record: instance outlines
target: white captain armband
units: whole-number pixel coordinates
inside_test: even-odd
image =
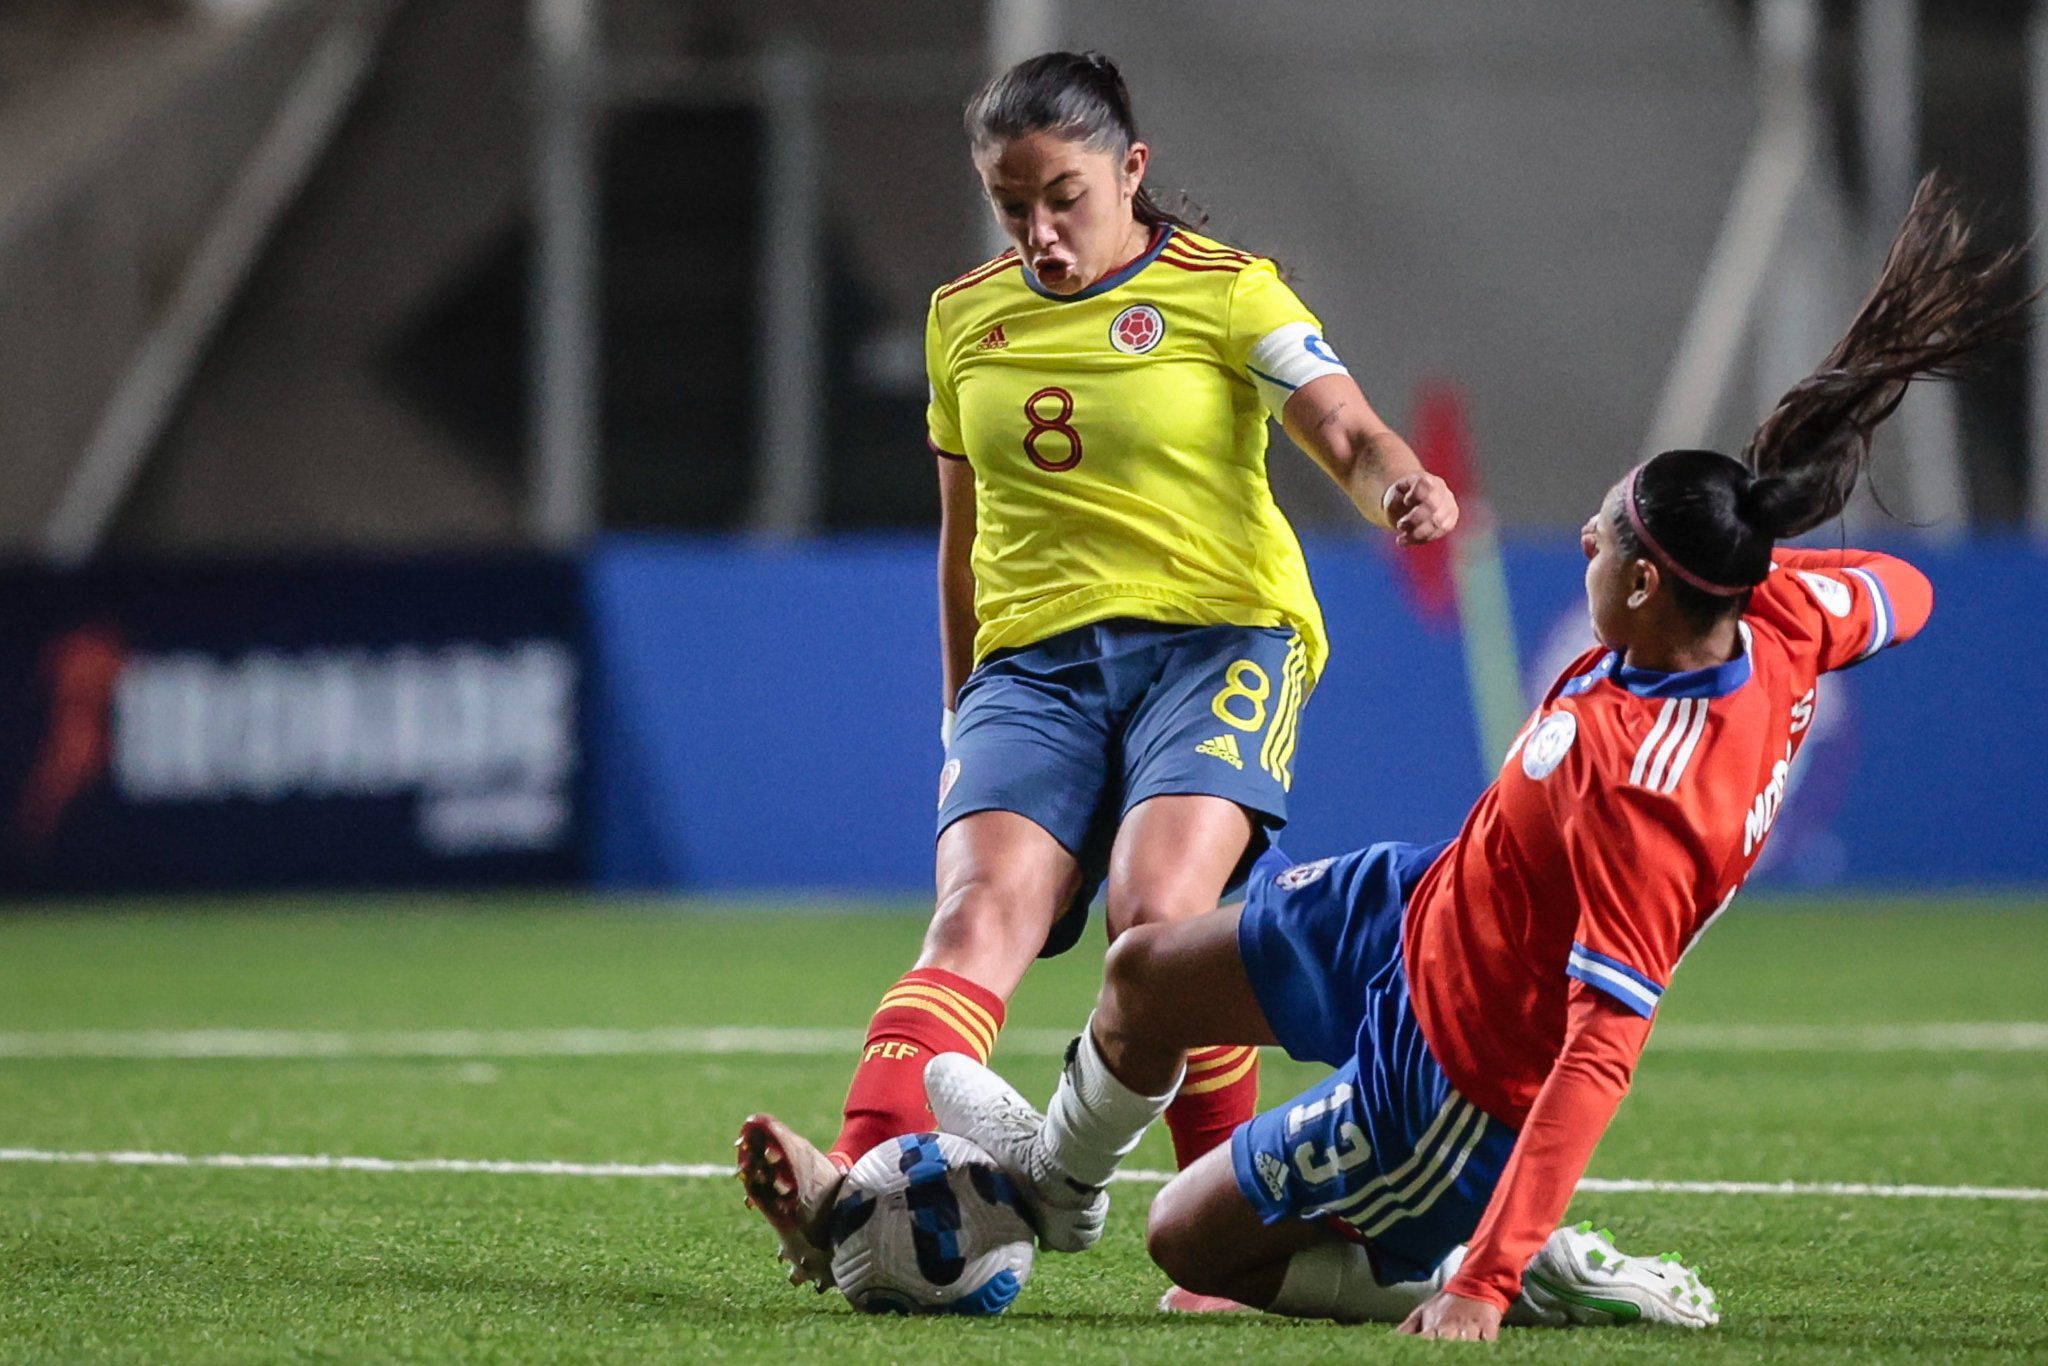
[[[1279,419],[1288,399],[1300,387],[1321,376],[1350,373],[1313,324],[1296,321],[1272,330],[1253,346],[1247,362],[1248,373],[1270,413]]]

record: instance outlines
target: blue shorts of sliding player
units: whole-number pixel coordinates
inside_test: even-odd
[[[1266,1223],[1294,1217],[1323,1221],[1370,1248],[1382,1282],[1421,1279],[1475,1229],[1515,1143],[1516,1133],[1460,1096],[1430,1052],[1412,1010],[1400,946],[1406,900],[1444,847],[1385,843],[1331,859],[1290,866],[1276,849],[1262,857],[1252,871],[1239,930],[1239,952],[1268,1022],[1291,1057],[1328,1063],[1337,1071],[1292,1099],[1239,1127],[1231,1143],[1238,1188]]]

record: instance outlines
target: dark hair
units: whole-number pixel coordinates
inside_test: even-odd
[[[1739,461],[1710,450],[1663,451],[1630,474],[1616,524],[1624,554],[1648,556],[1674,573],[1670,583],[1688,616],[1703,627],[1747,603],[1748,591],[1768,576],[1775,541],[1804,532],[1841,513],[1868,465],[1872,433],[1899,405],[1912,379],[1954,376],[1973,351],[2023,333],[2035,295],[2003,299],[2024,250],[2016,247],[1994,252],[1978,249],[1953,193],[1932,173],[1922,181],[1893,242],[1877,283],[1841,339],[1814,373],[1788,391],[1757,430]]]
[[[972,145],[977,154],[1001,141],[1046,131],[1121,158],[1139,138],[1128,88],[1115,62],[1097,50],[1080,53],[1056,51],[1026,59],[989,81],[968,103],[963,120]],[[1193,230],[1206,222],[1206,215],[1183,196],[1175,208],[1164,207],[1141,183],[1133,201],[1136,220],[1152,228],[1166,223]]]

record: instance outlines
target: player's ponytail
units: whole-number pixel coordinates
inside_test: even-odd
[[[1003,141],[1045,131],[1121,158],[1139,138],[1130,92],[1115,62],[1102,52],[1047,52],[1021,62],[989,81],[967,105],[963,122],[977,156]],[[1205,223],[1207,215],[1183,196],[1169,209],[1141,183],[1134,198],[1133,211],[1138,221],[1152,227],[1167,224],[1193,229]]]
[[[1952,376],[1981,347],[2022,333],[2034,296],[2013,297],[2008,287],[2022,253],[2018,247],[1992,253],[1977,248],[1952,192],[1930,174],[1919,186],[1873,291],[1822,366],[1787,393],[1753,436],[1740,461],[1709,451],[1667,451],[1636,468],[1625,482],[1615,524],[1625,554],[1649,557],[1665,570],[1678,604],[1702,627],[1746,603],[1748,591],[1768,575],[1775,541],[1805,532],[1842,512],[1868,464],[1872,433],[1897,407],[1915,378]]]
[[[1978,248],[1952,190],[1931,173],[1921,183],[1892,245],[1878,282],[1844,335],[1817,371],[1786,394],[1750,441],[1743,459],[1760,476],[1744,498],[1744,515],[1759,531],[1774,538],[1797,535],[1837,515],[1845,506],[1869,460],[1872,433],[1898,406],[1910,381],[1924,377],[1952,377],[1971,352],[2022,333],[2033,296],[2017,297],[2007,288],[2022,254],[2018,247],[1994,252]]]

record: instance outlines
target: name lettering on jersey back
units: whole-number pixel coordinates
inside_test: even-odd
[[[1789,776],[1793,748],[1788,741],[1785,757],[1774,763],[1769,781],[1757,796],[1745,821],[1744,856],[1749,856],[1759,847],[1771,829],[1781,808]]]
[[[1796,742],[1788,737],[1784,757],[1773,764],[1769,780],[1757,796],[1745,820],[1744,856],[1748,857],[1758,849],[1770,831],[1781,810],[1789,780],[1791,764],[1797,749]],[[1817,689],[1810,689],[1793,703],[1790,713],[1790,736],[1796,737],[1812,725]]]
[[[1793,704],[1791,711],[1791,734],[1798,735],[1805,731],[1812,724],[1817,689],[1810,689]]]

